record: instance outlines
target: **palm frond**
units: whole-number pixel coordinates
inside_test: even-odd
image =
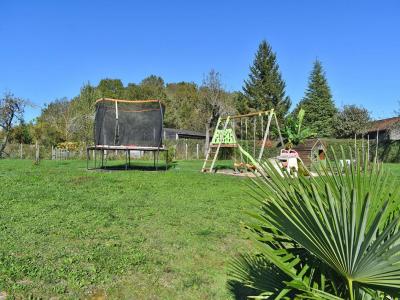
[[[395,179],[378,164],[370,164],[358,155],[356,161],[349,166],[342,166],[335,154],[332,162],[328,161],[327,167],[319,171],[319,176],[308,178],[301,176],[294,178],[286,174],[279,173],[269,161],[262,163],[263,177],[253,181],[255,191],[254,196],[260,204],[255,222],[248,227],[257,242],[257,249],[264,258],[288,278],[281,289],[281,293],[273,297],[278,291],[267,289],[269,299],[285,299],[289,294],[298,298],[317,299],[367,299],[378,296],[383,299],[385,294],[398,297],[400,292],[400,242],[399,189]],[[251,288],[263,290],[258,280]],[[350,160],[355,160],[351,155]]]

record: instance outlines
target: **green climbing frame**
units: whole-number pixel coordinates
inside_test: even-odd
[[[236,139],[234,134],[233,129],[229,128],[225,129],[217,129],[214,133],[211,143],[213,145],[220,144],[236,144]]]

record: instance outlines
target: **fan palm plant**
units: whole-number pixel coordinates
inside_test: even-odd
[[[238,286],[245,287],[245,295],[261,299],[399,299],[400,293],[400,252],[399,207],[400,203],[398,183],[381,165],[358,162],[354,165],[342,167],[335,156],[331,163],[328,159],[327,167],[321,170],[317,177],[308,178],[301,176],[294,178],[288,175],[282,176],[268,161],[263,164],[264,173],[269,175],[253,181],[252,193],[257,201],[256,211],[249,213],[253,221],[245,226],[256,247],[256,251],[250,255],[244,255],[233,262],[230,274],[231,278],[229,284],[232,291],[238,291]]]

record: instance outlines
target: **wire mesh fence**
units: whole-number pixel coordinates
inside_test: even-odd
[[[326,139],[328,153],[328,157],[333,157],[333,149],[336,154],[340,154],[342,148],[347,155],[350,150],[354,151],[355,147],[360,151],[360,154],[368,153],[371,160],[377,155],[379,161],[396,163],[400,162],[400,141],[383,141],[379,142],[379,146],[376,150],[376,142],[372,140],[368,145],[366,140],[357,140],[355,144],[354,139]],[[167,140],[165,144],[169,151],[169,158],[176,160],[189,160],[204,159],[205,155],[205,140],[178,139],[180,140]],[[86,159],[86,147],[80,146],[73,150],[69,150],[55,147],[40,145],[38,145],[40,159],[66,160],[73,159]],[[4,157],[15,159],[28,159],[35,160],[36,152],[36,144],[16,144],[7,144]],[[278,155],[279,149],[273,145],[265,148],[263,158],[268,158]],[[149,159],[153,159],[152,154],[138,151],[131,151],[131,158]],[[124,159],[124,155],[123,151],[109,151],[108,155],[109,159]],[[220,151],[221,159],[227,159],[236,155],[229,149]],[[242,147],[250,153],[251,149],[246,149],[246,143],[242,143]],[[160,153],[162,159],[165,153]]]
[[[171,159],[180,160],[189,160],[204,159],[205,153],[205,142],[202,140],[173,140],[165,143],[169,151],[169,155]],[[77,147],[77,149],[71,150],[49,146],[39,145],[37,146],[39,149],[39,155],[40,159],[59,160],[82,159],[86,159],[87,155],[85,146]],[[5,151],[5,158],[18,159],[30,159],[34,160],[36,156],[36,145],[34,144],[7,144]],[[152,153],[149,153],[141,151],[131,151],[131,158],[149,159],[153,159]],[[124,151],[108,151],[107,154],[109,160],[124,159],[125,155]],[[161,153],[162,156],[166,154]]]

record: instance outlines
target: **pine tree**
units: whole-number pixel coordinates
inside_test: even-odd
[[[271,46],[264,40],[261,43],[255,57],[253,64],[250,69],[249,79],[244,82],[244,86],[243,88],[244,94],[248,100],[247,102],[248,110],[265,110],[274,109],[279,118],[283,118],[287,113],[291,105],[291,102],[289,97],[285,95],[285,89],[286,85],[279,70],[279,66],[276,60],[276,55],[272,50]]]
[[[320,61],[316,60],[309,78],[308,85],[304,98],[299,103],[295,111],[297,111],[301,108],[305,109],[304,126],[308,127],[319,136],[324,137],[332,135],[334,130],[334,118],[337,112],[326,77],[324,70]]]

